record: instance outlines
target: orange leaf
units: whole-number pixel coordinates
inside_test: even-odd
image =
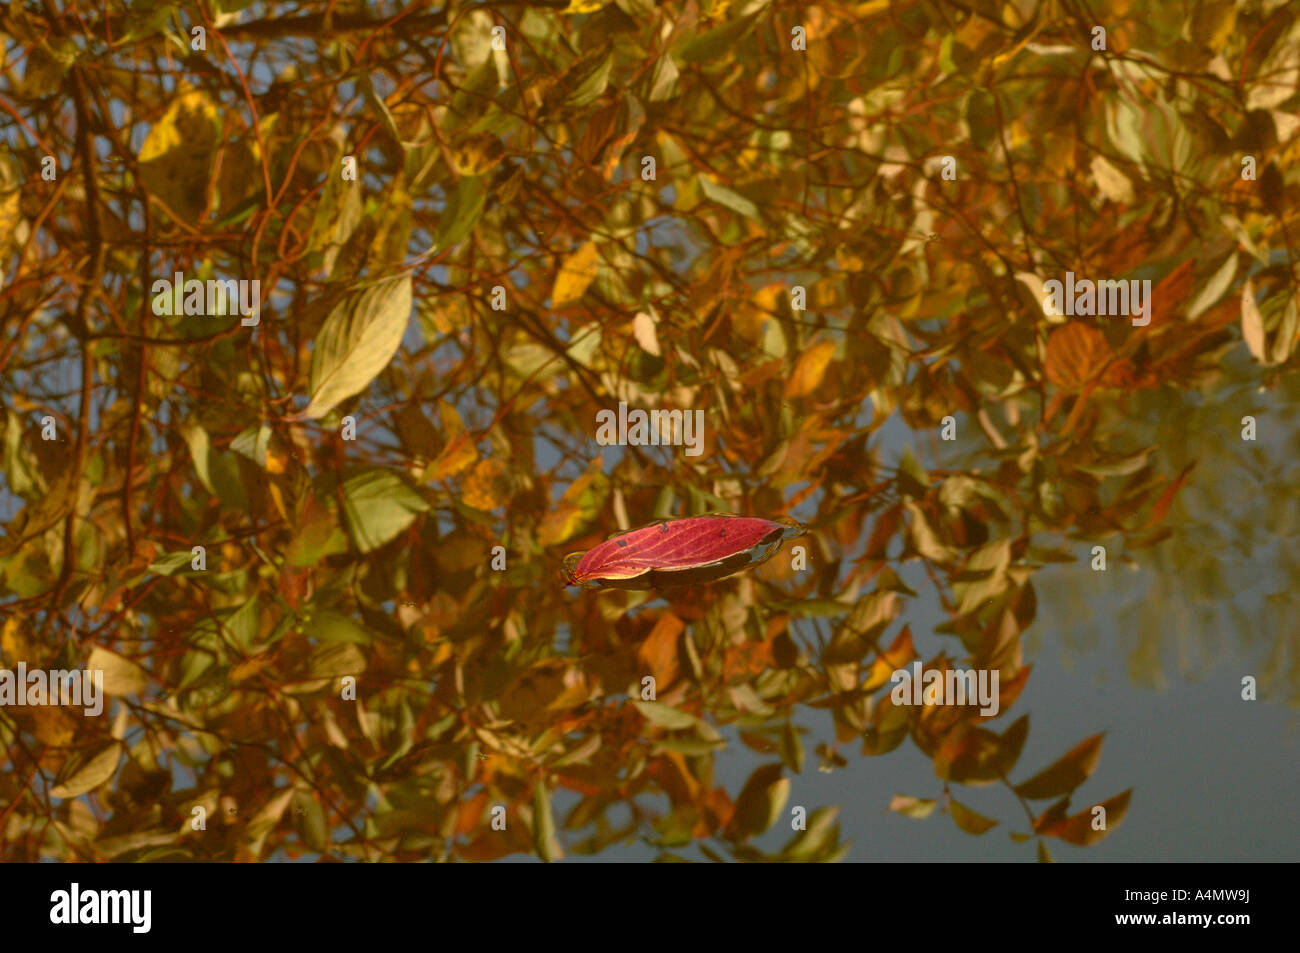
[[[503,461],[496,458],[488,458],[480,461],[464,483],[461,500],[467,505],[479,510],[487,511],[503,505],[510,494],[510,483],[509,474]]]
[[[796,365],[794,372],[786,386],[785,396],[789,398],[806,396],[815,390],[820,386],[835,350],[834,342],[822,341],[810,348],[801,355]]]
[[[679,664],[677,654],[678,639],[685,628],[685,623],[672,612],[665,612],[658,620],[638,651],[638,660],[647,667],[656,680],[657,691],[661,692],[676,679],[679,672]]]
[[[1099,373],[1111,356],[1111,350],[1101,332],[1095,328],[1079,322],[1073,322],[1054,329],[1048,338],[1046,347],[1045,374],[1048,381],[1065,389],[1078,390]]]
[[[1151,515],[1144,528],[1151,528],[1160,524],[1166,517],[1176,495],[1187,479],[1197,462],[1193,461],[1186,466],[1164,491],[1154,506]]]

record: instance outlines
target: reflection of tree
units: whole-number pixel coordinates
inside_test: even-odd
[[[913,744],[934,761],[947,813],[968,833],[992,824],[962,806],[962,785],[1008,785],[1045,857],[1048,836],[1083,845],[1105,836],[1069,796],[1097,765],[1096,735],[1038,774],[1016,763],[1030,722],[1013,704],[1032,671],[1021,640],[1038,615],[1035,573],[1094,539],[1183,579],[1253,594],[1224,554],[1256,542],[1237,528],[1244,480],[1211,475],[1244,412],[1213,378],[1225,355],[1266,365],[1284,394],[1297,330],[1291,247],[1274,209],[1288,207],[1300,129],[1287,107],[1297,18],[1290,6],[1185,22],[1177,6],[1113,17],[1103,52],[1074,14],[975,13],[921,5],[808,8],[805,51],[792,46],[788,8],[619,1],[568,14],[542,6],[270,4],[255,14],[218,1],[201,24],[150,3],[92,11],[10,4],[0,12],[7,84],[0,100],[0,316],[7,534],[0,542],[4,660],[51,667],[97,663],[108,670],[116,715],[94,723],[51,707],[0,710],[4,856],[102,858],[326,856],[467,859],[600,848],[629,837],[756,860],[755,836],[787,822],[790,778],[807,767],[794,715],[822,718],[821,769]],[[564,593],[559,557],[635,524],[711,511],[808,518],[807,571],[782,554],[751,574],[657,600],[641,592]],[[906,607],[939,599],[943,653],[922,658],[927,670],[997,669],[1002,691],[998,725],[969,705],[894,706],[889,675],[916,659]],[[616,403],[707,414],[703,454],[639,445],[602,459],[591,422]],[[1043,314],[1043,282],[1066,273],[1154,283],[1152,322]],[[254,331],[232,316],[152,313],[151,282],[174,274],[261,282],[264,308]],[[887,469],[880,428],[901,418],[930,460],[951,417],[964,458],[927,468],[911,453]],[[813,811],[781,856],[825,860],[844,855],[834,807]],[[736,792],[713,778],[725,731],[766,758]],[[1294,504],[1260,473],[1258,528],[1291,526]],[[940,799],[899,797],[894,810],[923,817]],[[566,817],[551,816],[556,788],[581,797]],[[903,583],[899,563],[922,570],[926,590]],[[55,179],[40,176],[43,155],[60,158]],[[1112,830],[1128,800],[1106,802]],[[1260,174],[1240,178],[1247,151]]]
[[[1253,380],[1227,377],[1202,394],[1167,391],[1135,401],[1128,413],[1131,431],[1140,442],[1157,447],[1161,469],[1174,473],[1195,461],[1195,476],[1170,509],[1171,535],[1159,545],[1132,553],[1108,578],[1082,579],[1072,571],[1053,573],[1052,585],[1042,591],[1061,636],[1076,649],[1095,647],[1098,618],[1118,611],[1122,647],[1128,654],[1130,675],[1143,684],[1163,686],[1170,666],[1183,675],[1207,672],[1224,653],[1244,650],[1259,662],[1257,674],[1264,698],[1277,693],[1293,700],[1300,689],[1300,670],[1291,622],[1295,614],[1294,581],[1298,570],[1294,450],[1300,437],[1296,423],[1294,378],[1281,378],[1275,390],[1260,392]],[[1256,416],[1260,439],[1252,443],[1242,439],[1242,417]],[[1093,608],[1103,598],[1104,612]]]

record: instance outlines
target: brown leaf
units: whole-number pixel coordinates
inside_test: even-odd
[[[1132,791],[1129,789],[1107,800],[1069,817],[1041,827],[1039,833],[1049,836],[1054,836],[1078,846],[1089,846],[1103,840],[1120,822],[1126,814]],[[1104,809],[1105,828],[1099,830],[1093,828],[1094,818],[1093,810],[1098,806]]]
[[[1075,789],[1093,773],[1099,761],[1103,735],[1097,734],[1082,741],[1050,766],[1028,780],[1015,787],[1016,793],[1025,798],[1035,800],[1058,797]]]

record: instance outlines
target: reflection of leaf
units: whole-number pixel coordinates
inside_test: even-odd
[[[789,398],[802,397],[813,393],[820,385],[836,348],[833,341],[821,341],[801,354],[794,371],[786,386],[785,396]]]
[[[147,687],[148,675],[140,666],[100,646],[96,646],[92,650],[86,664],[87,673],[97,670],[103,671],[103,690],[105,694],[112,695],[138,694]]]
[[[1243,337],[1252,356],[1261,363],[1269,364],[1265,351],[1265,340],[1262,316],[1255,295],[1252,282],[1248,278],[1243,289],[1241,303],[1241,323]]]
[[[362,391],[387,366],[400,345],[411,311],[411,276],[406,274],[378,282],[348,295],[334,308],[317,336],[312,359],[311,386],[312,399],[303,414],[308,417],[321,417],[340,402]]]
[[[1103,735],[1097,734],[1082,741],[1050,766],[1028,780],[1015,787],[1016,793],[1027,799],[1034,800],[1054,798],[1072,791],[1086,780],[1094,771],[1099,761]]]
[[[890,801],[889,810],[914,818],[923,819],[929,816],[935,809],[938,803],[935,799],[922,799],[906,795],[895,795]]]
[[[505,504],[510,493],[510,483],[509,474],[504,462],[497,458],[487,458],[479,461],[472,472],[465,480],[462,486],[462,501],[467,505],[479,510],[489,511]]]
[[[1072,322],[1054,329],[1048,338],[1046,347],[1045,372],[1048,381],[1068,390],[1079,390],[1100,371],[1112,353],[1102,333],[1094,327],[1078,322]]]
[[[816,810],[808,817],[806,829],[798,833],[782,851],[782,856],[788,860],[804,861],[817,857],[827,847],[833,844],[837,839],[838,826],[834,823],[839,813],[839,807],[824,807]]]
[[[580,299],[597,275],[599,262],[597,248],[593,242],[588,241],[565,260],[556,278],[552,294],[552,307],[560,307]]]
[[[734,838],[743,839],[760,834],[769,829],[779,817],[785,804],[791,783],[789,778],[782,777],[782,764],[775,763],[758,767],[746,782],[736,800],[735,811],[729,831]]]
[[[139,154],[141,181],[182,219],[196,221],[206,206],[206,186],[217,143],[221,123],[218,109],[205,92],[182,82],[178,95],[173,97],[165,114],[151,127]]]
[[[666,612],[657,620],[655,625],[638,650],[637,657],[647,669],[656,679],[657,691],[662,691],[676,679],[679,669],[677,650],[678,641],[685,628],[685,623],[671,612]]]
[[[653,723],[670,730],[693,728],[699,723],[699,719],[688,713],[656,701],[634,701],[633,704],[647,719]]]
[[[1103,840],[1123,819],[1127,811],[1132,791],[1129,789],[1097,805],[1104,809],[1105,829],[1093,829],[1095,805],[1069,817],[1056,821],[1049,825],[1040,826],[1039,833],[1048,836],[1054,836],[1078,846],[1089,846]]]
[[[364,472],[348,480],[343,490],[349,532],[361,552],[371,552],[393,539],[413,522],[418,514],[427,510],[428,504],[396,472],[376,469]]]
[[[77,797],[96,788],[110,779],[116,771],[122,750],[119,743],[114,742],[88,758],[59,784],[51,788],[49,792],[52,797],[63,798]]]
[[[555,836],[555,829],[549,795],[545,783],[538,781],[534,787],[533,809],[534,817],[534,845],[543,860],[550,862],[564,858],[563,853]]]
[[[949,800],[949,807],[950,813],[955,823],[961,830],[974,835],[981,835],[997,825],[997,821],[983,816],[964,806],[954,798]]]

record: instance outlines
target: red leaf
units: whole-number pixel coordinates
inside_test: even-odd
[[[773,521],[728,515],[708,515],[660,522],[615,536],[585,553],[570,554],[564,561],[565,583],[591,588],[613,587],[631,589],[645,589],[710,581],[765,561],[775,554],[783,540],[804,534],[804,528],[794,520]]]

